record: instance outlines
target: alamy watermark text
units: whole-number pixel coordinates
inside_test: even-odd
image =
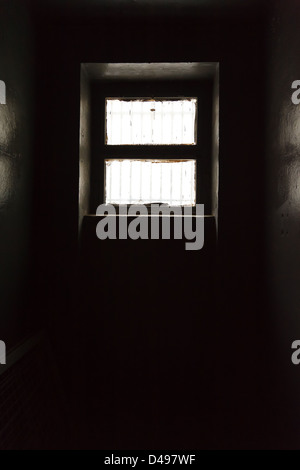
[[[128,207],[124,205],[119,206],[118,217],[115,206],[108,204],[101,204],[97,210],[97,216],[104,216],[97,225],[96,230],[97,237],[101,240],[110,239],[130,239],[134,240],[141,239],[160,239],[160,220],[161,222],[161,239],[171,239],[171,216],[174,221],[174,226],[173,239],[186,239],[185,246],[185,250],[199,250],[203,248],[204,244],[204,204],[196,204],[193,214],[193,208],[189,206],[179,207],[173,207],[162,204],[153,204],[149,207],[142,205],[132,205]],[[128,222],[128,218],[133,219]],[[118,223],[118,232],[117,229],[117,221]]]
[[[0,365],[5,365],[6,363],[6,346],[4,342],[2,341],[0,341]]]
[[[5,105],[6,103],[6,86],[4,81],[0,80],[0,104]]]

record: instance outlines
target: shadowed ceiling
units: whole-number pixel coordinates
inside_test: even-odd
[[[31,0],[32,4],[39,10],[45,10],[71,14],[89,14],[95,12],[112,14],[120,12],[124,15],[140,14],[141,11],[148,14],[160,14],[161,12],[172,15],[180,13],[192,13],[201,14],[206,13],[214,15],[225,14],[248,14],[252,12],[263,11],[274,2],[271,0],[43,0],[43,3],[39,0]]]

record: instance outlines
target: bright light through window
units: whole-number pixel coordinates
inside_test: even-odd
[[[163,203],[172,206],[192,206],[196,204],[196,191],[195,187],[196,179],[196,164],[195,160],[151,160],[126,159],[105,160],[105,204],[140,204]]]
[[[196,118],[197,98],[173,99],[116,99],[106,98],[106,145],[113,145],[196,145]]]

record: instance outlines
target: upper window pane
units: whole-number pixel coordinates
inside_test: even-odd
[[[106,145],[196,145],[196,118],[197,98],[173,99],[126,99],[106,98]]]

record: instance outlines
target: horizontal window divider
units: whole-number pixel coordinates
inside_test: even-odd
[[[154,214],[148,213],[148,215],[142,214],[135,215],[121,214],[119,212],[119,206],[117,205],[113,205],[115,208],[116,214],[104,214],[104,212],[100,214],[88,214],[87,217],[115,217],[113,216],[120,217],[125,217],[129,219],[133,219],[137,217],[169,217],[173,218],[178,217],[182,218],[185,217],[209,218],[214,218],[215,216],[211,214],[209,214],[199,215],[194,212],[197,210],[194,207],[195,211],[192,211],[192,214],[184,214],[184,213],[179,215],[177,214]],[[183,207],[181,206],[177,206],[181,209]],[[130,205],[128,205],[129,209]],[[137,206],[139,205],[134,205]]]
[[[188,146],[152,146],[151,148],[142,146],[110,146],[108,147],[103,147],[102,153],[107,158],[111,157],[120,158],[139,158],[143,159],[147,158],[168,158],[168,156],[172,157],[181,158],[201,158],[201,153],[199,152],[199,148]]]

